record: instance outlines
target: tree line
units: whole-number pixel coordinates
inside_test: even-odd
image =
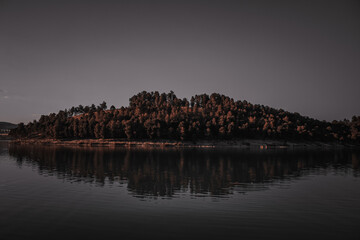
[[[210,95],[204,94],[192,96],[190,100],[178,98],[172,91],[169,93],[149,92],[144,91],[130,98],[129,107],[116,108],[112,105],[109,110],[105,101],[97,106],[93,104],[85,107],[81,105],[46,115],[42,115],[38,121],[34,121],[27,124],[20,123],[16,129],[11,130],[10,135],[16,138],[43,138],[64,139],[115,138],[119,139],[184,140],[216,140],[221,139],[225,140],[246,139],[310,140],[323,141],[335,141],[345,143],[360,144],[360,116],[354,116],[351,120],[335,121],[331,122],[321,121],[294,113],[257,104],[252,104],[246,101],[237,101],[227,96],[216,93]]]

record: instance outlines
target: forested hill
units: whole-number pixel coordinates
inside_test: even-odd
[[[117,109],[113,106],[108,110],[105,102],[96,107],[96,105],[72,107],[47,116],[43,115],[39,120],[26,124],[21,123],[9,133],[16,138],[44,138],[67,139],[107,138],[138,139],[151,139],[198,140],[207,139],[211,140],[226,139],[268,139],[335,142],[360,144],[360,116],[354,117],[350,120],[328,122],[317,120],[294,113],[261,105],[256,105],[243,101],[235,101],[231,98],[215,93],[209,95],[205,94],[193,96],[190,100],[178,98],[172,91],[168,93],[148,92],[144,91],[130,98],[130,106]]]

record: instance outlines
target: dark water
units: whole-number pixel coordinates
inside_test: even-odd
[[[76,148],[33,146],[8,146],[8,142],[0,142],[0,239],[102,239],[106,238],[127,239],[318,239],[360,239],[360,152],[354,151],[256,151],[214,150],[131,150],[115,148]]]

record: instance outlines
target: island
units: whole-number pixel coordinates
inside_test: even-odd
[[[209,147],[224,146],[247,147],[255,146],[259,148],[309,146],[341,146],[358,147],[360,143],[360,116],[355,116],[350,120],[334,121],[330,122],[317,120],[309,117],[279,109],[257,104],[252,104],[244,100],[237,100],[218,93],[194,95],[190,100],[178,98],[172,90],[168,93],[150,92],[143,91],[129,99],[129,106],[117,108],[112,105],[109,110],[105,101],[97,106],[93,105],[73,107],[46,115],[42,115],[39,120],[35,120],[27,124],[21,123],[9,133],[15,143],[31,143],[81,145],[112,145],[135,146],[190,146]]]

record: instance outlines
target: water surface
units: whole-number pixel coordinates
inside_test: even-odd
[[[302,239],[306,238],[347,239],[359,239],[360,215],[360,189],[359,172],[360,152],[354,151],[258,151],[183,149],[131,149],[100,147],[96,148],[41,146],[18,146],[0,142],[0,225],[1,239],[64,239],[68,238],[91,239],[107,238],[140,239],[148,238],[161,239],[217,239],[232,238],[255,239]]]

